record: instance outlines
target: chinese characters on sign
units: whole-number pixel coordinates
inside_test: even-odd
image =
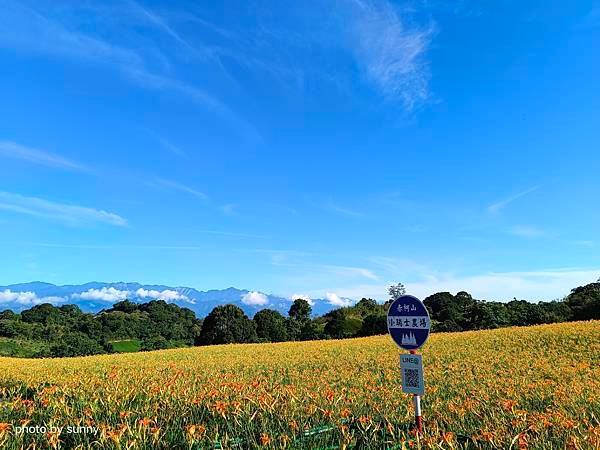
[[[407,350],[415,350],[421,347],[428,338],[431,325],[429,314],[426,308],[420,300],[413,296],[405,295],[395,300],[390,306],[387,317],[388,330],[392,338],[396,343],[400,347]]]

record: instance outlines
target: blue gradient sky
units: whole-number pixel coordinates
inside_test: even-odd
[[[533,300],[558,298],[580,284],[600,277],[600,118],[600,2],[399,2],[367,0],[296,2],[241,1],[211,2],[57,2],[0,0],[0,249],[0,284],[40,280],[62,284],[92,281],[134,281],[210,289],[232,286],[282,294],[385,298],[386,284],[402,280],[415,295],[464,289],[481,298],[507,300],[515,296]]]

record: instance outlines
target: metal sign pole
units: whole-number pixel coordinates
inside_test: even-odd
[[[422,429],[422,416],[420,399],[420,395],[414,394],[413,396],[413,400],[415,411],[415,425],[418,435],[422,435],[423,430]],[[410,354],[416,354],[416,350],[410,350]]]
[[[413,395],[413,402],[415,410],[415,421],[416,435],[421,436],[423,432],[422,418],[420,397],[425,393],[423,372],[422,355],[417,355],[416,350],[422,347],[429,336],[431,325],[429,313],[425,305],[418,298],[408,295],[402,295],[394,300],[390,305],[387,313],[388,331],[395,343],[401,348],[409,351],[410,355],[400,355],[400,365],[402,380],[402,391]]]

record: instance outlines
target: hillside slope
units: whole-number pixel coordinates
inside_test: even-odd
[[[66,447],[82,444],[111,449],[116,442],[136,448],[170,448],[198,444],[204,448],[218,442],[227,448],[237,442],[249,448],[269,443],[301,449],[343,444],[374,447],[397,444],[411,438],[412,408],[409,396],[401,393],[397,349],[387,336],[357,339],[202,347],[142,353],[45,360],[0,358],[0,395],[5,408],[0,408],[0,439],[9,450],[60,439]],[[427,392],[422,401],[426,430],[424,441],[427,447],[472,446],[474,442],[486,448],[509,448],[513,442],[532,448],[593,448],[600,443],[600,323],[596,321],[432,335],[423,351]],[[13,426],[25,418],[32,424],[53,423],[63,425],[85,423],[97,430],[97,434],[15,435]]]

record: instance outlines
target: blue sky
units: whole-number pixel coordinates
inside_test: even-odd
[[[286,295],[386,298],[386,285],[401,280],[411,293],[422,296],[441,290],[465,290],[486,299],[552,299],[600,276],[600,152],[600,58],[600,2],[474,2],[346,0],[299,2],[235,1],[216,2],[149,1],[79,2],[0,0],[0,244],[4,257],[0,267],[0,284],[40,280],[62,284],[95,281],[134,281],[210,289],[232,286]]]

